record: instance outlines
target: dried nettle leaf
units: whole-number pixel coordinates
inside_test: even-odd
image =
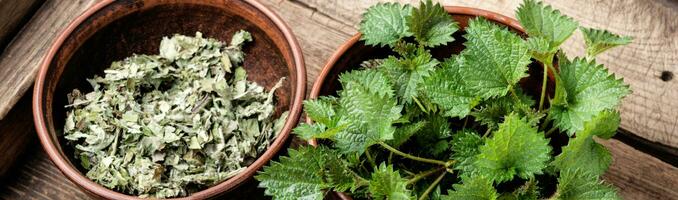
[[[279,132],[286,118],[286,112],[278,119],[274,119],[274,91],[282,85],[283,79],[268,91],[263,87],[246,79],[247,75],[241,66],[244,56],[242,45],[253,38],[247,31],[238,31],[233,37],[229,46],[215,39],[205,38],[198,31],[194,37],[179,35],[163,38],[160,44],[159,55],[134,55],[121,61],[113,62],[103,75],[88,80],[94,91],[84,94],[76,89],[68,95],[70,104],[66,106],[68,110],[64,131],[65,137],[75,149],[75,153],[86,173],[87,177],[104,186],[128,194],[160,198],[184,196],[211,185],[218,183],[239,173],[263,152]]]

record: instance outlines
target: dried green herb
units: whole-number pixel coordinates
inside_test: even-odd
[[[69,101],[67,118],[64,129],[64,136],[75,149],[75,153],[88,178],[108,188],[133,195],[161,198],[183,196],[218,183],[239,173],[263,152],[281,129],[287,116],[285,112],[278,120],[274,119],[274,91],[283,84],[284,77],[268,93],[262,86],[247,80],[247,73],[240,65],[243,61],[242,44],[253,39],[248,32],[240,31],[233,35],[231,43],[227,45],[215,39],[203,38],[201,33],[197,32],[195,37],[177,35],[162,40],[158,55],[135,55],[113,63],[104,72],[104,77],[98,76],[88,80],[94,91],[84,94],[77,89],[68,95]]]

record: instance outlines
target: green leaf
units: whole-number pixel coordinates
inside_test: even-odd
[[[517,98],[510,96],[506,96],[490,99],[481,103],[479,107],[470,114],[474,116],[476,121],[494,130],[498,129],[498,125],[502,122],[504,117],[512,112],[515,112],[528,121],[531,126],[536,126],[544,115],[535,111],[531,108],[536,103],[533,99],[517,88],[516,93]]]
[[[393,51],[397,53],[403,57],[409,58],[410,57],[414,57],[419,49],[422,49],[415,44],[401,40],[397,42],[393,48]]]
[[[358,186],[358,184],[346,161],[340,158],[335,151],[331,151],[330,158],[325,160],[323,174],[328,185],[332,186],[332,190],[338,192],[345,192],[349,190],[355,190]]]
[[[367,45],[392,46],[402,38],[412,35],[406,23],[406,17],[410,15],[412,7],[408,5],[403,5],[396,3],[379,3],[367,9],[367,11],[363,14],[361,23],[360,24],[360,31],[362,34],[361,40],[364,40]]]
[[[454,169],[462,170],[461,171],[462,174],[469,174],[466,172],[471,172],[474,168],[474,164],[477,160],[476,157],[480,152],[479,147],[483,145],[485,142],[475,131],[467,129],[456,132],[452,137],[453,138],[450,143],[450,147],[453,152],[450,158],[458,162],[454,165]]]
[[[548,48],[537,48],[540,49],[548,49],[549,52],[555,52],[563,42],[569,38],[578,27],[578,23],[571,18],[561,14],[558,10],[554,9],[550,6],[544,4],[535,0],[525,0],[516,11],[516,17],[530,37],[535,37],[542,38],[548,42]]]
[[[453,186],[454,190],[448,190],[448,195],[443,195],[440,199],[447,200],[493,200],[497,199],[499,195],[495,189],[492,184],[492,179],[482,176],[475,176],[471,178],[463,178],[463,184],[454,184]]]
[[[521,119],[515,114],[511,114],[505,117],[505,121],[499,125],[499,130],[493,133],[493,137],[486,141],[485,145],[481,146],[476,164],[480,174],[486,175],[498,183],[509,181],[516,176],[524,179],[533,178],[535,174],[541,174],[546,165],[546,161],[550,160],[550,154],[551,148],[548,144],[548,140],[544,138],[543,133],[538,132],[536,128],[530,126],[525,120]]]
[[[420,6],[417,8],[413,9],[411,15],[407,17],[407,24],[414,36],[416,41],[425,46],[432,47],[445,44],[454,41],[452,34],[459,29],[458,25],[454,22],[452,18],[439,3],[433,4],[431,0],[421,1]]]
[[[531,37],[526,39],[526,44],[533,58],[543,63],[553,59],[553,56],[558,49],[551,49],[550,45],[548,40],[542,37]]]
[[[339,126],[328,128],[324,125],[319,123],[311,124],[302,123],[294,129],[294,133],[302,139],[306,140],[315,139],[324,139],[333,138],[334,136],[348,128],[349,124],[343,124]]]
[[[560,82],[563,86],[567,94],[567,102],[556,102],[550,107],[548,117],[554,120],[554,125],[571,135],[576,131],[583,130],[585,122],[590,120],[603,110],[615,108],[620,102],[623,97],[630,93],[629,86],[623,83],[622,79],[616,79],[607,69],[593,61],[578,58],[570,62],[560,62],[560,78],[562,78]]]
[[[588,57],[594,57],[599,54],[607,50],[617,46],[624,45],[628,44],[632,42],[632,38],[627,36],[622,36],[614,34],[606,30],[595,29],[589,28],[580,28],[584,36],[585,42],[587,46],[586,51]]]
[[[297,150],[290,149],[289,156],[281,156],[279,162],[273,161],[254,177],[260,182],[259,187],[265,188],[265,194],[280,200],[315,199],[322,199],[324,195],[324,190],[330,189],[338,186],[342,189],[349,184],[353,184],[352,178],[348,177],[347,168],[337,163],[343,162],[334,151],[321,146],[317,148],[309,147],[302,147]],[[343,172],[344,176],[341,176],[339,172]]]
[[[410,191],[406,188],[407,184],[407,180],[401,177],[399,173],[393,169],[393,165],[388,165],[381,163],[375,170],[371,175],[371,179],[369,185],[369,191],[374,199],[380,200],[384,199],[393,200],[408,200],[411,198]]]
[[[425,77],[428,77],[431,71],[433,71],[439,62],[431,57],[433,56],[426,50],[420,47],[413,56],[409,58],[398,59],[392,56],[386,59],[379,69],[387,75],[395,87],[396,95],[401,98],[407,104],[411,103],[413,99],[417,97],[420,89]]]
[[[449,59],[442,63],[442,69],[436,69],[429,78],[424,80],[424,89],[428,98],[435,104],[439,106],[446,116],[453,117],[464,117],[479,103],[480,99],[470,88],[464,81],[464,76],[460,70],[461,63],[456,59]]]
[[[584,130],[578,133],[577,132],[577,137],[585,137],[596,136],[603,139],[608,139],[615,135],[621,121],[620,114],[618,111],[605,110],[599,114],[590,121],[587,122],[584,126]]]
[[[447,118],[439,114],[430,114],[425,116],[424,120],[427,122],[424,128],[415,135],[414,135],[417,146],[424,147],[428,148],[421,148],[419,152],[425,155],[434,157],[438,157],[442,154],[449,150],[448,140],[451,136],[450,125]]]
[[[336,113],[333,106],[333,102],[328,98],[324,98],[320,97],[322,98],[311,100],[305,100],[303,104],[304,104],[304,109],[308,117],[315,122],[323,124],[327,126],[334,126],[333,119]]]
[[[549,198],[552,200],[580,200],[584,199],[589,200],[616,200],[621,199],[617,194],[615,189],[611,186],[600,181],[595,175],[589,174],[579,170],[564,170],[566,171],[561,171],[556,192],[553,197]]]
[[[513,192],[509,193],[505,193],[498,199],[503,200],[538,200],[540,195],[538,190],[539,190],[538,182],[536,180],[532,179],[530,180],[529,180],[523,185],[513,191]]]
[[[580,132],[578,132],[576,138],[571,139],[567,146],[562,148],[562,153],[555,157],[554,164],[559,170],[578,169],[597,176],[602,175],[609,167],[612,161],[611,155],[607,149],[592,138],[594,135],[602,138],[607,139],[614,135],[620,123],[620,117],[618,112],[604,111],[596,117],[585,124],[585,128]]]
[[[354,153],[358,153],[362,154],[366,149],[368,147],[372,145],[368,140],[366,135],[361,133],[354,133],[346,131],[337,133],[334,138],[334,145],[341,153],[345,154]]]
[[[470,21],[465,37],[468,41],[464,44],[466,48],[460,55],[461,58],[460,75],[464,80],[464,86],[473,90],[475,94],[485,99],[493,97],[506,95],[511,88],[521,79],[527,76],[527,65],[531,62],[527,47],[525,43],[519,36],[505,28],[499,26],[482,18],[477,18]]]
[[[317,123],[311,124],[303,123],[293,129],[293,133],[301,138],[301,139],[308,140],[315,138],[319,138],[317,137],[326,130],[326,128],[323,124]]]
[[[602,175],[608,168],[611,163],[612,159],[610,154],[606,148],[593,140],[591,137],[577,137],[570,141],[567,146],[563,147],[563,152],[557,156],[553,164],[561,170],[566,169],[579,169],[597,175]]]
[[[393,147],[397,148],[398,147],[409,140],[412,136],[423,129],[426,125],[426,121],[419,121],[415,123],[409,123],[396,129],[394,136],[394,139],[387,142],[387,143]]]
[[[346,119],[350,125],[350,128],[365,135],[365,144],[364,148],[377,142],[391,140],[396,129],[392,125],[394,121],[400,118],[401,114],[402,106],[398,106],[393,96],[393,91],[383,74],[375,70],[367,69],[365,70],[354,70],[350,72],[344,73],[340,76],[340,81],[344,90],[339,92],[339,103],[341,107],[345,112]]]

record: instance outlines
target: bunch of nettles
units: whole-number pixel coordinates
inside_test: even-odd
[[[463,36],[465,49],[458,54],[444,59],[434,58],[429,50],[452,42],[459,27],[443,7],[430,1],[420,3],[419,8],[395,3],[383,3],[370,7],[363,16],[360,28],[364,44],[392,48],[393,54],[387,58],[365,61],[362,68],[343,73],[338,77],[342,87],[337,96],[326,96],[304,102],[304,110],[314,123],[301,124],[294,131],[301,139],[321,139],[320,147],[301,147],[267,166],[257,177],[267,194],[277,199],[321,199],[330,191],[347,192],[355,198],[384,199],[618,199],[615,189],[601,181],[600,177],[611,163],[610,153],[593,138],[607,139],[613,136],[621,121],[617,107],[621,99],[630,92],[630,88],[594,60],[596,55],[612,47],[630,42],[630,38],[618,36],[606,31],[580,28],[586,39],[587,57],[569,60],[559,47],[579,26],[577,22],[552,8],[534,0],[525,0],[515,14],[529,36],[525,39],[503,26],[480,17],[470,20]],[[555,94],[544,93],[548,73],[543,73],[543,84],[535,96],[520,87],[519,81],[527,77],[532,59],[543,63],[543,68],[555,77]],[[570,139],[564,147],[549,145],[555,135]],[[551,106],[544,106],[547,97]]]
[[[170,38],[165,37],[161,42],[158,55],[135,55],[113,63],[104,72],[104,77],[96,76],[89,80],[94,90],[83,95],[78,89],[69,94],[69,108],[64,129],[64,136],[75,149],[75,153],[88,178],[104,186],[124,193],[146,197],[162,198],[184,196],[220,182],[239,173],[267,148],[280,130],[286,118],[285,114],[277,120],[273,119],[274,108],[274,91],[281,86],[282,80],[267,92],[262,86],[248,80],[244,69],[238,66],[243,63],[244,55],[241,49],[244,42],[253,40],[249,32],[239,31],[233,37],[229,46],[215,39],[204,39],[199,31],[195,37],[176,35]]]

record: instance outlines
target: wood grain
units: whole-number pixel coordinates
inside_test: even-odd
[[[32,148],[25,152],[14,168],[10,170],[11,176],[7,176],[0,180],[0,199],[48,199],[71,200],[90,199],[86,194],[64,176],[49,159],[40,147],[38,142],[35,139],[31,144]]]
[[[5,119],[0,120],[0,153],[0,177],[2,177],[15,162],[18,157],[24,150],[29,142],[36,139],[35,129],[34,129],[31,112],[31,102],[30,95],[26,95],[10,112]]]
[[[8,46],[0,57],[0,119],[1,121],[32,84],[39,66],[46,52],[56,35],[62,31],[70,21],[96,2],[95,0],[69,0],[68,2],[60,1],[48,1],[44,3],[30,20]]]
[[[636,92],[624,102],[623,112],[631,112],[624,116],[623,126],[647,138],[652,138],[652,130],[667,137],[662,139],[658,136],[652,140],[675,145],[678,141],[675,137],[676,131],[655,131],[666,128],[660,126],[670,124],[667,120],[678,120],[675,114],[663,109],[678,109],[677,103],[667,101],[677,96],[675,79],[668,82],[661,82],[655,73],[665,69],[676,73],[676,61],[678,41],[674,41],[676,29],[669,17],[677,17],[675,4],[664,0],[598,0],[583,4],[584,0],[571,0],[559,2],[549,1],[553,5],[567,13],[578,19],[588,17],[580,13],[598,11],[597,16],[610,21],[613,25],[603,21],[581,21],[585,25],[594,25],[600,28],[609,28],[613,31],[633,35],[637,38],[633,45],[611,51],[599,59],[604,62],[614,71],[623,74]],[[307,65],[309,90],[322,66],[336,48],[356,32],[356,27],[363,9],[377,2],[373,0],[349,1],[302,0],[302,1],[261,0],[280,15],[294,31],[302,47]],[[621,195],[626,199],[678,199],[678,169],[614,139],[603,143],[612,153],[614,162],[609,171],[604,175],[604,179],[618,187]],[[20,161],[7,173],[12,175],[0,180],[0,199],[86,199],[86,196],[60,173],[45,156],[37,142],[32,142]],[[489,2],[480,0],[443,2],[449,4],[479,7],[512,16],[513,9],[518,6],[519,0],[501,0]],[[71,15],[64,10],[54,10],[57,5],[61,9],[81,10],[95,0],[79,1],[81,7],[58,5],[52,2],[48,2],[52,10],[40,8],[55,15]],[[636,18],[628,22],[628,18],[614,17],[618,15],[630,15],[632,5],[646,4],[639,9],[646,15],[651,13],[658,16],[642,16],[636,11]],[[6,54],[0,57],[0,77],[7,77],[3,74],[9,61]],[[570,51],[584,47],[576,41],[567,45],[566,50]],[[24,59],[20,64],[8,69],[25,68],[29,62]],[[30,45],[38,45],[48,43],[23,39]],[[635,115],[654,118],[633,121]],[[642,21],[646,27],[634,27],[635,21]],[[2,85],[6,83],[0,78],[0,93],[4,91]],[[12,56],[26,58],[28,57],[16,52]],[[34,52],[30,55],[39,57],[43,55]],[[608,8],[601,8],[605,5],[618,5]],[[673,51],[673,59],[661,56],[669,56]],[[649,31],[653,33],[639,37]],[[639,55],[650,55],[640,59]],[[54,21],[50,24],[64,24]],[[64,20],[62,16],[52,16]],[[664,105],[671,108],[663,108],[659,104]],[[575,35],[575,39],[579,40],[580,36]],[[622,26],[621,22],[630,23]]]
[[[29,19],[32,16],[29,16],[34,9],[32,9],[40,4],[45,0],[0,0],[0,52],[2,52],[4,47],[11,39],[13,35],[22,24],[28,16]]]
[[[625,199],[634,200],[642,200],[646,199],[659,200],[674,200],[678,199],[678,168],[663,162],[653,157],[643,153],[615,139],[608,140],[597,140],[610,150],[613,158],[613,162],[608,171],[603,175],[603,179],[609,183],[611,183],[617,187],[620,195]]]
[[[636,39],[632,44],[612,50],[599,56],[598,61],[620,76],[629,84],[634,92],[624,100],[621,106],[622,120],[622,127],[646,139],[673,147],[678,147],[678,87],[678,81],[674,79],[667,81],[661,79],[662,72],[671,73],[678,73],[678,16],[678,1],[663,0],[546,0],[547,3],[579,21],[582,26],[607,29],[615,33],[632,36]],[[314,11],[314,15],[333,16],[335,28],[351,34],[357,32],[357,27],[361,17],[360,15],[366,8],[383,0],[343,1],[309,0],[292,1]],[[489,10],[512,17],[515,10],[523,0],[486,1],[482,0],[442,0],[440,4],[474,7]],[[585,47],[581,34],[576,32],[573,38],[564,44],[563,49],[571,56],[581,56]],[[417,3],[419,0],[401,0],[406,3]]]

